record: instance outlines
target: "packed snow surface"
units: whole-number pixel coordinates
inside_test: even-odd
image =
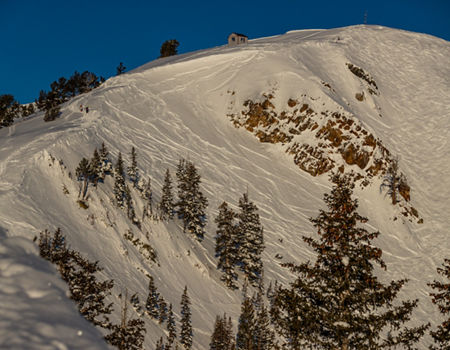
[[[266,249],[263,254],[266,287],[271,281],[288,282],[293,278],[279,263],[306,261],[315,257],[300,237],[315,234],[309,219],[324,208],[323,196],[331,187],[327,174],[315,178],[299,169],[279,145],[262,143],[245,129],[235,129],[226,114],[241,112],[245,99],[259,99],[263,93],[273,93],[275,107],[280,108],[289,99],[304,95],[322,101],[323,110],[344,110],[351,113],[395,155],[412,189],[411,205],[417,209],[424,223],[404,218],[380,188],[381,179],[375,177],[367,188],[356,187],[360,213],[369,218],[369,229],[381,231],[381,235],[374,243],[382,248],[388,270],[379,274],[383,280],[410,278],[400,297],[421,299],[413,318],[413,325],[429,321],[435,326],[441,319],[436,307],[431,304],[427,283],[437,278],[436,269],[450,253],[449,233],[450,183],[450,43],[430,36],[374,26],[357,26],[330,30],[293,31],[281,36],[251,40],[246,46],[220,47],[153,61],[133,71],[110,79],[92,92],[78,96],[63,106],[61,118],[46,124],[39,116],[0,130],[0,332],[0,347],[6,349],[105,349],[100,332],[78,316],[75,305],[66,297],[67,289],[50,263],[40,259],[33,238],[45,229],[61,228],[71,247],[105,267],[101,276],[115,280],[112,300],[115,304],[114,322],[118,322],[120,315],[119,293],[138,294],[142,304],[146,302],[149,273],[153,276],[159,292],[172,304],[178,321],[181,295],[186,284],[191,299],[195,349],[207,349],[215,317],[226,312],[236,322],[240,309],[241,291],[230,291],[221,282],[214,255],[215,217],[223,200],[236,208],[240,196],[246,191],[258,207],[264,229]],[[208,199],[206,238],[202,243],[183,233],[180,221],[158,222],[146,219],[140,231],[112,203],[112,178],[89,190],[88,210],[77,205],[78,185],[73,176],[81,157],[89,157],[103,141],[115,162],[120,151],[128,164],[131,147],[136,147],[140,172],[144,178],[151,178],[155,202],[159,202],[165,170],[170,169],[173,180],[178,160],[184,158],[193,161],[202,177],[201,189]],[[364,82],[349,71],[346,62],[361,67],[377,82],[379,95],[367,95],[363,102],[354,98],[364,87]],[[123,236],[129,230],[143,242],[151,244],[158,254],[157,264],[151,261]],[[152,348],[164,331],[155,321],[145,316],[147,331],[145,348]],[[142,201],[133,189],[138,215],[142,214]],[[89,106],[89,114],[80,112],[79,105]],[[424,350],[430,340],[426,338],[420,344]]]

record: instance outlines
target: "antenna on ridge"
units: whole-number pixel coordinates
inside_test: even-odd
[[[364,14],[364,23],[363,21],[364,25],[367,25],[368,11],[366,10]]]

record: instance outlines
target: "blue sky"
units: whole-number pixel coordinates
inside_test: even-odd
[[[37,97],[41,89],[48,91],[50,83],[62,76],[70,77],[75,70],[81,72],[87,70],[107,78],[114,75],[119,62],[123,62],[128,69],[132,69],[158,57],[160,46],[165,40],[175,38],[180,42],[179,53],[223,45],[230,31],[245,33],[250,39],[280,34],[289,30],[315,28],[333,28],[363,23],[366,10],[368,23],[426,33],[450,41],[450,0],[351,0],[347,1],[291,0],[252,1],[246,0],[210,1],[100,0],[0,0],[0,32],[3,40],[0,51],[0,94],[10,93],[21,103],[31,102]]]

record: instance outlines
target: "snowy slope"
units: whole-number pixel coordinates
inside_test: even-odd
[[[408,277],[410,281],[401,296],[421,299],[413,321],[438,323],[440,316],[429,301],[426,283],[437,277],[435,269],[449,255],[450,157],[448,150],[450,111],[450,43],[425,35],[373,26],[357,26],[330,30],[293,31],[281,36],[253,40],[243,47],[221,47],[153,61],[129,73],[110,79],[93,91],[75,98],[63,107],[61,118],[48,124],[36,117],[0,131],[0,227],[1,231],[0,286],[11,285],[11,289],[3,288],[0,309],[8,325],[21,324],[24,316],[12,311],[11,304],[30,308],[34,321],[30,325],[30,339],[13,329],[0,333],[0,344],[12,348],[28,348],[32,341],[38,349],[59,349],[74,343],[80,348],[99,347],[97,330],[84,323],[68,300],[61,301],[61,309],[48,320],[48,334],[39,326],[48,316],[38,308],[63,295],[64,288],[50,266],[38,260],[30,242],[41,230],[61,227],[72,247],[100,263],[106,276],[115,280],[114,298],[117,321],[119,316],[118,294],[127,289],[129,294],[138,293],[141,301],[146,301],[148,280],[145,273],[153,274],[158,289],[179,317],[179,303],[183,288],[187,284],[192,303],[195,349],[207,349],[215,315],[227,312],[235,321],[239,313],[241,294],[225,288],[215,267],[214,248],[215,217],[218,206],[225,200],[235,207],[242,193],[246,191],[259,208],[265,234],[266,248],[263,254],[266,284],[276,279],[285,283],[291,278],[278,263],[288,261],[303,261],[313,256],[300,237],[314,233],[308,217],[315,216],[323,205],[322,197],[330,188],[327,174],[315,177],[299,169],[281,144],[261,143],[248,130],[235,128],[228,115],[241,113],[245,100],[259,100],[263,94],[273,93],[273,107],[281,112],[290,98],[306,101],[318,111],[337,111],[351,115],[367,130],[382,141],[391,154],[399,156],[400,169],[407,177],[412,190],[411,204],[419,211],[423,224],[405,219],[380,189],[381,179],[375,177],[369,186],[357,189],[361,214],[368,217],[370,228],[383,233],[376,243],[383,249],[390,279]],[[141,173],[151,178],[155,199],[159,201],[165,169],[169,168],[175,179],[175,168],[180,158],[192,159],[202,176],[202,189],[209,201],[206,239],[202,244],[183,234],[178,221],[167,223],[145,221],[140,232],[111,203],[112,178],[90,191],[89,207],[86,211],[77,204],[78,184],[70,177],[82,157],[89,157],[103,141],[115,160],[120,150],[128,162],[131,147],[136,146]],[[158,264],[149,261],[123,236],[129,229],[143,242],[149,242],[158,252]],[[348,62],[364,69],[376,82],[379,94],[368,94],[366,83],[348,71]],[[164,332],[155,321],[147,319],[146,347],[150,349]],[[20,276],[36,279],[38,293],[30,295]],[[74,320],[66,331],[51,326],[70,313]],[[364,102],[355,99],[355,93],[366,91]],[[79,104],[90,107],[87,115],[79,112]],[[140,216],[142,203],[134,192]],[[8,343],[10,333],[15,335],[16,343]],[[301,142],[318,142],[311,136]],[[359,170],[357,166],[346,165],[347,169]],[[42,304],[35,307],[35,298]],[[82,336],[74,337],[81,330]]]

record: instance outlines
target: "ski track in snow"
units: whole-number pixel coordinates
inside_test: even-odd
[[[94,91],[78,96],[63,106],[61,119],[45,124],[40,117],[28,119],[0,131],[0,311],[4,316],[0,323],[0,347],[15,349],[104,349],[99,332],[79,317],[54,269],[38,257],[37,249],[31,241],[42,229],[61,227],[71,245],[106,269],[101,275],[116,280],[112,301],[116,304],[112,320],[118,322],[120,315],[118,295],[128,289],[129,296],[137,292],[142,304],[146,301],[148,284],[147,273],[153,274],[159,292],[172,304],[177,319],[182,290],[186,284],[192,303],[195,349],[207,350],[215,316],[226,312],[236,325],[240,310],[241,292],[227,290],[220,280],[214,255],[215,215],[224,200],[237,210],[239,197],[246,191],[258,207],[264,227],[266,248],[263,254],[266,286],[276,280],[288,284],[292,277],[279,263],[291,261],[305,261],[315,257],[300,237],[314,235],[314,228],[308,220],[324,208],[323,195],[331,189],[327,174],[316,178],[301,171],[279,145],[263,144],[245,129],[236,129],[229,120],[227,113],[239,113],[245,100],[260,98],[263,93],[273,92],[276,108],[285,108],[288,99],[307,94],[306,101],[316,108],[351,113],[395,155],[412,188],[412,204],[424,219],[422,226],[403,219],[399,211],[379,189],[382,180],[376,179],[366,190],[356,189],[361,214],[369,218],[369,229],[381,231],[381,237],[374,243],[382,247],[389,274],[379,273],[382,280],[410,278],[400,297],[421,299],[412,323],[439,322],[440,316],[429,300],[427,283],[438,277],[435,270],[449,254],[450,163],[449,146],[450,44],[430,36],[375,26],[357,26],[330,30],[295,31],[279,36],[251,40],[247,46],[231,48],[224,46],[154,61],[135,70],[110,79]],[[165,170],[170,169],[176,195],[176,166],[180,157],[193,161],[202,177],[201,187],[209,202],[205,241],[200,243],[182,232],[181,222],[144,222],[141,231],[129,223],[124,213],[116,210],[110,200],[113,181],[109,178],[96,189],[90,188],[89,208],[85,211],[77,205],[78,184],[69,177],[82,157],[89,157],[103,141],[107,145],[114,163],[120,151],[127,164],[131,147],[136,146],[139,167],[145,178],[151,177],[155,204],[159,201]],[[359,103],[354,94],[366,89],[367,84],[347,70],[348,62],[363,68],[377,83],[379,94]],[[122,235],[129,229],[140,241],[150,243],[158,253],[158,264],[149,261]],[[152,347],[164,332],[156,322],[146,317],[146,348]],[[143,203],[133,188],[138,217],[142,212]],[[79,104],[90,107],[89,114],[79,112]],[[421,349],[426,349],[430,339],[421,341]],[[329,83],[333,90],[326,89],[320,82]],[[65,185],[70,194],[62,193]]]

